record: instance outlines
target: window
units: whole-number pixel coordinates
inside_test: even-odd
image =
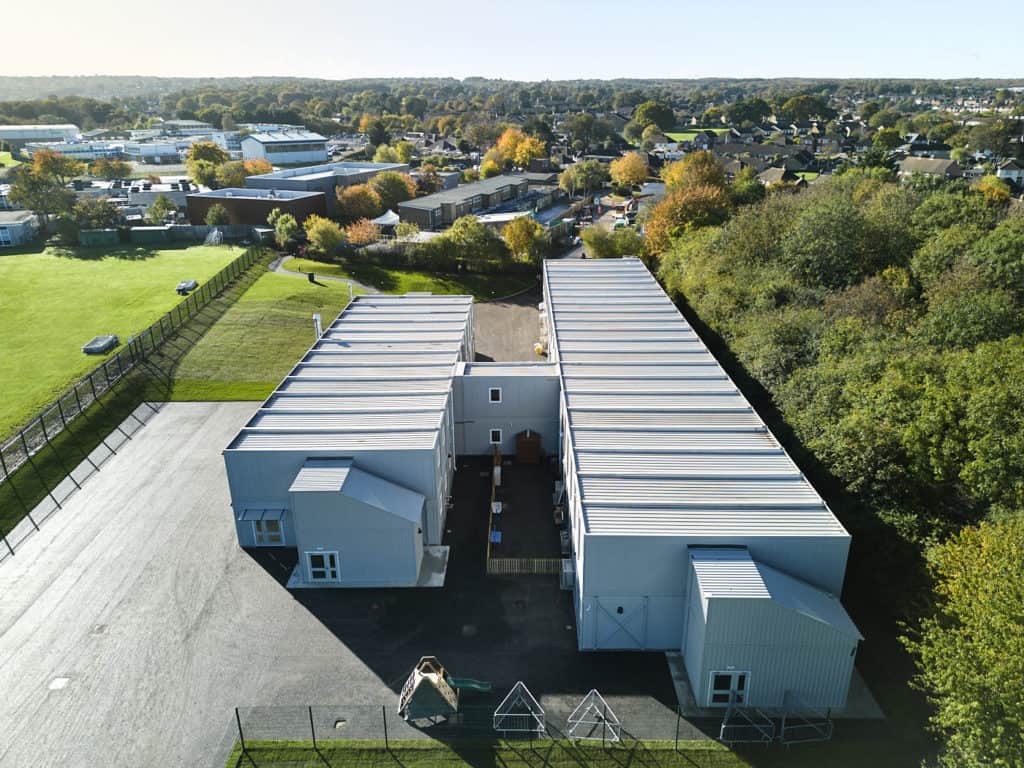
[[[280,520],[267,519],[253,521],[254,539],[256,546],[280,546],[284,544],[283,526]]]
[[[333,582],[339,580],[338,556],[337,551],[317,551],[306,553],[309,577],[310,582]]]
[[[500,445],[502,442],[502,429],[490,429],[490,444],[495,445]]]
[[[5,227],[0,227],[0,246],[8,246],[12,245],[12,239],[7,228]]]
[[[502,392],[501,388],[497,387],[493,387],[489,389],[489,402],[496,404],[502,402]]]

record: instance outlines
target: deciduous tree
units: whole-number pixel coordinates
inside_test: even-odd
[[[702,150],[690,153],[680,160],[669,164],[662,169],[661,175],[668,191],[698,186],[711,186],[725,189],[726,181],[723,167],[719,160],[709,151]]]
[[[369,185],[379,196],[383,207],[387,210],[394,210],[399,203],[414,198],[417,190],[415,181],[407,174],[400,173],[393,171],[385,171],[376,175],[370,180]]]
[[[368,219],[362,218],[348,225],[345,229],[345,238],[352,246],[365,246],[376,242],[380,239],[381,233],[380,227]]]
[[[204,218],[205,224],[213,226],[220,225],[227,225],[230,221],[229,213],[226,208],[218,203],[214,203],[208,210]]]
[[[539,260],[542,253],[544,241],[544,230],[531,216],[525,215],[514,219],[505,226],[503,233],[504,241],[515,258],[530,262]]]
[[[305,221],[303,225],[309,244],[310,249],[321,256],[332,256],[345,240],[345,234],[340,225],[332,220],[314,214],[309,216]]]
[[[380,196],[374,188],[367,184],[359,184],[346,187],[337,188],[336,193],[342,218],[347,221],[354,221],[360,219],[373,219],[381,215],[384,209]]]
[[[639,186],[647,180],[649,171],[645,160],[638,152],[630,152],[612,161],[610,165],[610,174],[612,181],[619,185],[631,187]]]

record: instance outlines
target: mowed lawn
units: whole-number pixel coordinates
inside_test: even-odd
[[[319,752],[314,750],[310,742],[247,742],[248,757],[243,757],[237,744],[225,767],[254,766],[258,768],[404,768],[464,768],[484,766],[507,768],[624,768],[631,766],[638,768],[748,768],[750,764],[715,741],[680,741],[677,752],[672,742],[626,742],[603,749],[600,742],[583,745],[564,741],[536,740],[476,744],[468,743],[452,748],[435,741],[392,741],[390,750],[386,750],[383,743],[327,740],[319,741]]]
[[[73,382],[100,363],[101,357],[84,355],[80,348],[96,335],[114,333],[123,341],[151,324],[181,301],[174,288],[183,279],[207,280],[244,251],[233,246],[201,246],[161,248],[126,246],[80,249],[47,248],[44,252],[0,255],[0,332],[3,340],[0,373],[0,438],[21,425]]]
[[[9,167],[13,167],[19,165],[20,161],[14,159],[9,151],[0,151],[0,168]]]
[[[385,293],[402,294],[409,292],[429,292],[441,295],[473,295],[477,301],[486,301],[507,296],[535,285],[536,281],[532,276],[523,274],[501,275],[465,273],[458,274],[390,269],[373,264],[357,263],[347,265],[296,258],[286,262],[283,268],[298,272],[313,272],[317,274],[345,279],[351,279]]]
[[[348,285],[330,281],[318,286],[294,276],[265,272],[219,319],[185,355],[175,369],[170,397],[174,400],[260,400],[266,398],[314,342],[313,313],[320,313],[325,328],[349,302]]]

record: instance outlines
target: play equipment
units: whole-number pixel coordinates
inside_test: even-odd
[[[491,686],[489,682],[468,678],[458,678],[450,677],[441,663],[434,656],[423,656],[417,663],[403,687],[399,701],[398,714],[407,720],[419,720],[426,719],[433,722],[440,718],[446,718],[456,713],[459,705],[459,695],[460,691],[491,692]]]
[[[519,681],[513,687],[495,711],[493,715],[493,729],[503,734],[512,733],[531,733],[542,734],[546,732],[546,724],[545,711],[523,682]]]

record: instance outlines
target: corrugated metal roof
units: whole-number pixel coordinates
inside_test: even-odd
[[[352,461],[344,459],[312,458],[306,461],[296,475],[289,489],[292,493],[315,492],[339,492],[346,496],[378,509],[389,512],[417,524],[421,522],[421,514],[425,500],[424,496],[354,466]]]
[[[561,364],[570,442],[586,528],[590,533],[623,535],[768,536],[847,536],[845,531],[640,260],[630,259],[549,261],[544,264],[545,306],[551,321],[550,357]]]
[[[296,475],[290,487],[288,492],[336,492],[341,490],[349,474],[352,464],[351,460],[331,459],[308,459]]]
[[[745,548],[692,548],[688,551],[706,616],[708,601],[719,599],[743,599],[770,600],[782,607],[806,618],[826,625],[838,632],[857,640],[864,639],[837,597],[754,559]]]
[[[472,297],[411,294],[403,296],[375,295],[357,297],[334,321],[230,445],[228,451],[334,451],[428,449],[436,445],[454,375],[471,334]]]

